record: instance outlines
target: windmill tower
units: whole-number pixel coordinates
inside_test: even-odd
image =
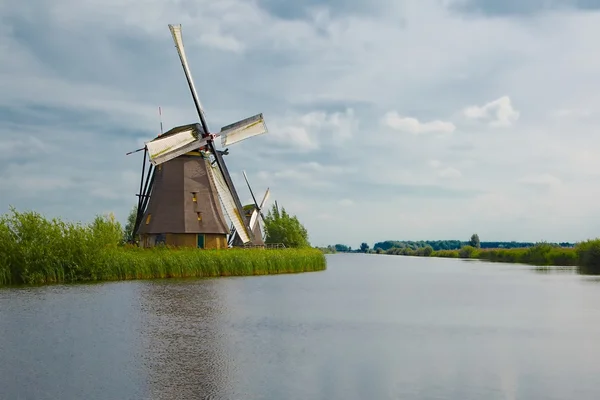
[[[223,210],[233,225],[233,233],[245,244],[253,244],[257,238],[262,243],[262,237],[255,238],[232,181],[223,157],[229,151],[216,150],[214,140],[220,136],[222,147],[268,132],[262,114],[257,115],[224,127],[217,133],[210,133],[188,65],[183,45],[180,25],[169,25],[200,122],[176,127],[152,140],[145,143],[144,152],[137,216],[134,228],[134,237],[139,237],[141,247],[150,247],[159,244],[187,247],[210,248],[228,248],[227,236],[229,232]],[[146,157],[150,163],[145,177]]]
[[[264,225],[265,218],[262,210],[271,193],[268,187],[260,204],[258,203],[250,185],[245,171],[242,171],[254,203],[244,206],[245,213],[254,236],[254,240],[251,244],[255,245],[264,246],[266,237],[264,233],[261,233],[260,220],[262,220]],[[240,235],[237,234],[235,227],[232,227],[229,239],[229,244],[235,247],[239,247],[245,244],[241,239]]]

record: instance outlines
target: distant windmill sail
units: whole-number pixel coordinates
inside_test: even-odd
[[[226,182],[219,168],[214,166],[209,166],[208,168],[209,174],[214,183],[224,209],[229,218],[234,226],[237,233],[240,237],[243,243],[249,243],[250,239],[245,227],[244,221],[237,208],[235,202]]]
[[[243,175],[247,184],[254,203],[250,215],[250,221],[249,225],[255,237],[255,244],[263,244],[266,239],[265,233],[261,235],[260,219],[262,221],[264,226],[265,218],[262,211],[270,195],[270,190],[268,187],[259,206],[254,194],[245,171],[243,171]],[[238,237],[237,231],[235,227],[233,227],[230,234],[229,245],[238,246],[242,244],[240,239]],[[256,239],[260,237],[260,240]]]

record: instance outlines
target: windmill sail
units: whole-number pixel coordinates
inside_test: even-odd
[[[266,191],[262,201],[261,202],[259,211],[264,221],[264,216],[262,212],[262,210],[266,202],[270,195],[270,190],[268,187]]]
[[[255,207],[251,215],[250,222],[250,226],[253,228],[251,229],[255,229],[256,225],[256,224],[258,221],[258,212]]]
[[[221,143],[223,147],[236,143],[251,137],[266,133],[268,131],[262,113],[261,113],[221,128],[220,137],[221,135]]]
[[[179,55],[180,59],[195,105],[200,118],[202,123],[203,128],[208,132],[208,127],[205,119],[204,110],[198,96],[189,68],[183,44],[183,41],[181,31],[181,25],[171,25],[170,23],[169,27]]]
[[[202,127],[198,124],[191,124],[174,128],[166,133],[151,141],[145,143],[149,153],[149,159],[152,164],[157,165],[161,164],[177,157],[190,151],[198,149],[205,141],[202,137]]]
[[[210,177],[213,181],[224,209],[227,215],[231,221],[236,231],[243,243],[247,243],[250,242],[250,238],[246,229],[244,218],[239,212],[232,194],[219,167],[216,167],[211,165],[206,169],[208,169]]]

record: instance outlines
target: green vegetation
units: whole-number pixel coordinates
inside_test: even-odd
[[[130,243],[134,242],[133,232],[137,215],[138,210],[138,206],[136,203],[132,208],[129,215],[128,214],[127,222],[124,229],[123,236],[123,242]]]
[[[265,217],[265,222],[264,227],[266,234],[266,238],[265,243],[282,243],[289,248],[305,248],[310,247],[307,230],[299,221],[296,216],[290,216],[282,206],[281,212],[275,202]]]
[[[392,248],[403,248],[407,247],[414,250],[425,247],[429,245],[436,251],[443,250],[457,250],[462,248],[463,246],[477,244],[470,241],[452,240],[420,241],[401,241],[387,240],[382,242],[378,242],[373,245],[373,249],[376,250],[380,247],[384,252]],[[481,249],[495,249],[504,248],[508,249],[513,248],[525,248],[534,246],[536,244],[532,242],[518,242],[514,241],[510,242],[505,242],[496,241],[492,242],[480,242],[479,244]],[[565,242],[555,243],[561,247],[573,247],[574,244]],[[480,238],[475,234],[476,239]]]
[[[160,247],[145,249],[123,244],[124,231],[113,216],[97,217],[91,224],[71,223],[55,219],[49,220],[34,211],[21,213],[11,208],[11,213],[0,217],[0,285],[15,284],[38,284],[106,280],[140,279],[180,277],[202,277],[291,273],[324,270],[327,263],[322,252],[313,248],[274,250],[252,249],[204,250]]]
[[[389,241],[376,243],[374,253],[396,255],[434,257],[473,259],[479,259],[494,262],[519,263],[541,266],[578,266],[582,272],[591,273],[600,273],[600,239],[590,240],[576,244],[564,243],[559,244],[542,242],[511,247],[518,242],[504,242],[507,246],[503,247],[499,246],[495,248],[484,248],[484,242],[480,242],[478,234],[473,234],[468,242],[450,241],[436,241],[409,242]],[[461,243],[461,247],[448,249],[448,245],[456,242]],[[499,244],[503,242],[486,242]]]
[[[552,243],[542,242],[538,243],[518,242],[481,242],[477,233],[471,236],[469,241],[463,242],[456,240],[426,241],[391,241],[377,242],[370,250],[367,243],[363,242],[358,250],[353,250],[346,245],[338,244],[328,247],[334,249],[338,252],[360,252],[395,255],[450,258],[479,259],[494,262],[519,263],[540,266],[555,266],[570,267],[577,266],[581,273],[600,274],[600,238],[574,244],[566,242],[560,243]]]
[[[318,249],[325,254],[334,254],[337,252],[334,246],[330,245],[326,247],[316,247],[314,248]]]

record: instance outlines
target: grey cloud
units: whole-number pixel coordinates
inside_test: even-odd
[[[590,10],[596,10],[600,9],[600,2],[596,0],[514,0],[458,0],[451,3],[450,8],[456,11],[470,13],[477,13],[492,16],[502,16],[521,15],[528,16],[551,10],[571,9]]]
[[[328,1],[320,0],[308,0],[300,2],[292,2],[284,0],[258,0],[259,5],[273,14],[281,18],[288,19],[300,19],[306,17],[314,8],[326,8],[330,11],[331,15],[372,15],[379,12],[386,7],[387,1],[383,0],[374,0],[367,2],[359,0],[332,0]]]

